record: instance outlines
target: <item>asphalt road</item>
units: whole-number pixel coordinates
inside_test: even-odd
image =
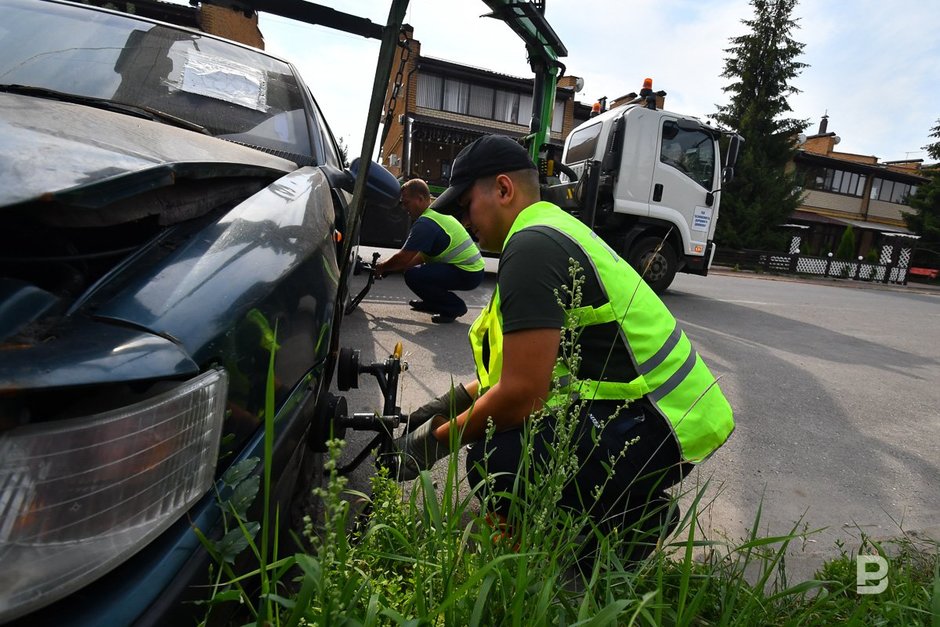
[[[851,547],[862,532],[879,539],[911,531],[940,539],[940,294],[915,288],[874,289],[845,282],[800,282],[721,272],[706,278],[681,275],[663,298],[714,373],[735,410],[737,427],[729,442],[687,479],[683,488],[692,489],[708,480],[707,508],[699,518],[711,538],[743,539],[754,525],[763,536],[787,532],[796,526],[822,530],[803,546],[794,546],[789,566],[799,574],[809,575],[821,558],[836,554],[835,541],[842,538]],[[465,295],[471,312],[452,325],[436,325],[406,304],[413,296],[398,275],[377,282],[359,308],[344,321],[340,344],[361,350],[361,364],[384,360],[400,340],[409,369],[402,377],[398,402],[406,413],[449,387],[451,381],[472,381],[473,373],[467,333],[471,321],[487,301],[496,277],[489,273],[482,287]],[[380,392],[369,376],[362,375],[359,389],[346,392],[351,412],[381,409]],[[353,477],[353,485],[364,489],[371,466],[367,462]],[[363,284],[365,276],[354,277],[353,289]],[[352,436],[350,450],[364,439]]]

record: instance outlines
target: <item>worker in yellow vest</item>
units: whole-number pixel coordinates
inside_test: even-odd
[[[412,179],[402,184],[400,204],[414,223],[401,250],[387,260],[376,265],[375,272],[381,275],[402,270],[407,285],[419,298],[408,302],[411,308],[418,311],[432,314],[432,323],[450,323],[467,312],[466,304],[454,291],[472,290],[479,286],[484,276],[484,264],[480,251],[463,226],[454,217],[441,214],[429,208],[431,192],[423,179]]]
[[[449,454],[449,430],[456,429],[463,444],[473,443],[466,457],[471,486],[479,484],[483,472],[490,474],[491,504],[504,517],[509,514],[509,502],[499,499],[499,493],[512,493],[523,450],[520,431],[528,418],[546,404],[570,404],[574,397],[581,402],[576,443],[579,468],[561,496],[560,506],[586,511],[605,528],[635,529],[643,520],[671,524],[663,515],[668,499],[665,491],[724,443],[734,428],[732,410],[715,379],[665,305],[634,270],[585,225],[551,203],[540,201],[538,173],[524,148],[507,137],[492,135],[480,138],[460,152],[454,163],[450,187],[431,205],[436,211],[458,215],[478,239],[482,249],[501,253],[497,286],[490,302],[469,331],[478,380],[458,386],[410,415],[408,432],[398,439],[402,479],[411,478]],[[557,360],[566,320],[575,326],[581,361],[578,372],[571,373]],[[531,466],[536,482],[539,465],[551,447],[554,435],[550,428],[537,431]],[[565,286],[572,286],[572,260],[582,269],[581,302],[575,307],[566,302]],[[633,440],[613,467],[613,477],[608,480],[608,464]],[[495,437],[485,441],[488,418],[495,427]],[[594,486],[605,486],[598,496]]]

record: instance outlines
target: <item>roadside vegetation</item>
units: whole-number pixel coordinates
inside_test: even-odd
[[[588,519],[552,508],[551,497],[565,481],[562,468],[532,488],[539,494],[528,504],[516,530],[494,525],[475,504],[478,488],[461,490],[457,458],[451,457],[446,481],[436,487],[426,472],[408,490],[381,471],[372,479],[372,495],[346,492],[345,479],[334,472],[343,443],[332,441],[327,466],[332,474],[318,493],[324,504],[323,520],[309,522],[304,532],[315,550],[271,561],[266,570],[267,593],[243,587],[242,582],[256,580],[260,570],[241,574],[221,570],[211,603],[240,602],[247,624],[304,625],[824,625],[842,624],[940,626],[940,563],[937,549],[905,537],[884,544],[865,537],[861,546],[825,563],[809,581],[789,581],[786,565],[787,550],[803,542],[807,533],[796,528],[781,537],[753,537],[736,544],[701,537],[698,523],[704,490],[684,497],[692,502],[676,530],[666,535],[656,530],[647,539],[658,546],[648,558],[635,563],[626,557],[636,550],[636,539],[613,535],[594,538],[598,551],[586,559],[578,553],[594,530]],[[884,556],[888,566],[888,585],[881,594],[857,594],[857,554]],[[368,501],[368,514],[351,518],[349,496]],[[249,533],[253,527],[243,524],[236,528]],[[256,559],[263,557],[252,541]],[[761,523],[758,511],[752,528]]]
[[[578,464],[573,445],[576,424],[563,409],[544,408],[527,422],[525,436],[530,438],[551,421],[556,445],[531,483],[523,471],[508,522],[487,517],[488,485],[469,485],[456,455],[448,458],[445,478],[436,485],[430,473],[424,472],[411,484],[400,484],[381,467],[372,479],[370,494],[347,490],[347,479],[336,472],[344,442],[329,441],[323,485],[313,491],[321,506],[316,520],[309,516],[297,542],[310,550],[279,556],[278,512],[259,523],[245,521],[251,502],[271,485],[269,463],[259,477],[256,458],[235,465],[226,473],[220,503],[225,516],[226,533],[216,541],[196,532],[214,559],[213,585],[202,604],[206,611],[204,624],[311,625],[514,625],[920,625],[940,627],[940,548],[903,536],[885,544],[865,537],[858,548],[839,547],[841,555],[827,562],[808,580],[792,581],[787,570],[787,555],[814,533],[799,520],[787,534],[770,538],[753,534],[740,542],[705,537],[698,521],[707,517],[706,487],[678,488],[666,512],[654,512],[635,529],[603,534],[587,515],[558,508],[559,497]],[[856,557],[861,554],[879,556],[887,563],[887,586],[879,594],[858,594]],[[576,374],[579,357],[569,328],[563,336],[561,360]],[[573,267],[568,302],[580,306],[578,267]],[[756,511],[751,529],[761,528],[761,511]],[[269,414],[266,436],[274,438]],[[629,455],[629,441],[620,454]]]

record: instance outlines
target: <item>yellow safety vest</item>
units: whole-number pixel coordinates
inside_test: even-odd
[[[669,422],[675,434],[685,461],[700,462],[723,444],[734,429],[733,412],[711,373],[669,311],[633,268],[582,222],[548,202],[536,202],[518,215],[505,240],[504,247],[516,232],[531,226],[546,226],[569,238],[584,251],[592,267],[584,272],[594,271],[608,301],[598,307],[586,306],[565,312],[578,328],[618,321],[622,331],[620,335],[632,359],[637,378],[628,382],[583,380],[571,384],[566,369],[556,367],[555,373],[562,381],[561,390],[554,390],[546,403],[559,402],[559,397],[575,391],[581,399],[612,400],[633,400],[645,396]],[[502,368],[502,323],[498,286],[490,302],[473,324],[469,332],[481,393],[485,392],[499,380]]]
[[[450,263],[461,269],[472,272],[482,270],[485,266],[479,249],[470,237],[467,231],[456,218],[436,212],[429,208],[424,211],[420,217],[425,217],[433,221],[445,231],[449,238],[449,243],[446,249],[440,254],[434,257],[428,256],[428,261],[432,263]]]

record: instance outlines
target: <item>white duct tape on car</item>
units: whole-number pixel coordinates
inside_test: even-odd
[[[224,59],[188,53],[184,64],[179,87],[182,91],[220,100],[259,111],[267,111],[267,90],[265,73],[259,69],[246,66]]]

